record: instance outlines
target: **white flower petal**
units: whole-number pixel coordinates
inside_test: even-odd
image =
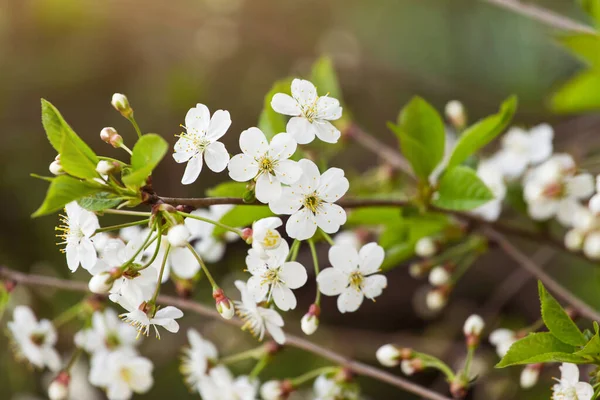
[[[296,308],[297,302],[296,298],[291,289],[285,285],[276,285],[272,290],[272,295],[275,305],[283,311],[287,311]]]
[[[283,188],[283,192],[279,198],[269,203],[269,207],[272,212],[279,215],[290,215],[295,213],[302,207],[302,203],[303,197],[300,193],[294,192],[291,188],[287,187]]]
[[[65,248],[65,251],[67,262],[68,267],[71,272],[75,272],[79,266],[79,252],[78,248],[79,247],[74,244],[68,243]]]
[[[195,107],[190,109],[187,113],[185,119],[185,123],[187,131],[198,131],[196,132],[206,131],[209,125],[210,121],[210,112],[208,108],[203,104],[198,103]]]
[[[570,363],[564,363],[560,366],[561,376],[561,381],[565,381],[571,384],[571,385],[575,385],[579,380],[579,371],[578,367],[574,364]]]
[[[188,161],[195,153],[195,148],[190,147],[190,140],[182,136],[175,144],[174,148],[175,152],[174,151],[173,155],[174,160],[178,163],[183,163]]]
[[[593,388],[589,383],[585,382],[579,382],[575,384],[575,390],[577,395],[576,398],[578,400],[591,400],[594,394],[594,390]]]
[[[316,132],[317,137],[324,142],[329,143],[337,143],[341,135],[340,131],[334,126],[329,122],[325,120],[315,120],[312,125]]]
[[[302,174],[302,170],[298,163],[294,161],[290,160],[281,160],[275,168],[275,174],[280,181],[284,184],[291,185],[297,182],[300,178]]]
[[[579,199],[584,199],[592,195],[594,191],[594,179],[592,175],[588,173],[583,173],[573,177],[567,181],[567,192],[569,196]]]
[[[531,217],[535,220],[546,220],[550,218],[555,215],[558,211],[560,204],[560,202],[552,200],[546,200],[548,201],[541,200],[543,201],[532,202],[528,204],[528,212]]]
[[[206,138],[212,142],[216,141],[223,136],[231,125],[231,119],[230,115],[228,111],[221,110],[217,110],[212,117],[207,131]]]
[[[292,238],[299,240],[306,240],[312,237],[316,231],[317,225],[314,214],[310,210],[303,208],[290,216],[286,225],[286,233]]]
[[[199,263],[189,249],[184,247],[173,247],[169,255],[169,260],[171,264],[172,273],[183,279],[190,279],[194,277],[200,269]]]
[[[293,137],[288,133],[279,133],[272,138],[269,147],[269,154],[273,157],[279,160],[289,159],[295,152],[297,148],[297,143]]]
[[[359,254],[359,269],[363,275],[369,275],[379,270],[380,267],[383,262],[385,256],[385,252],[383,248],[376,243],[372,242],[365,245],[360,249]]]
[[[344,245],[333,245],[329,251],[328,258],[332,266],[336,269],[347,274],[349,274],[357,270],[360,261],[359,256],[356,249],[350,246]]]
[[[280,327],[275,325],[268,322],[265,324],[267,330],[272,337],[278,344],[283,345],[285,342],[285,335],[283,331]]]
[[[307,144],[313,141],[317,133],[317,129],[304,117],[292,117],[288,122],[286,126],[286,131],[296,140],[298,144]]]
[[[193,183],[196,181],[202,169],[203,160],[202,157],[202,153],[199,153],[192,157],[191,157],[187,164],[181,183],[185,185]]]
[[[89,238],[82,238],[78,247],[80,261],[83,268],[89,271],[94,267],[97,261],[97,254],[94,246],[92,242]]]
[[[529,161],[533,164],[541,163],[552,155],[553,147],[552,143],[554,134],[553,129],[549,124],[540,124],[530,129],[529,134],[530,134]]]
[[[302,170],[302,175],[300,179],[293,187],[299,187],[304,193],[308,194],[313,192],[319,187],[320,183],[320,174],[319,170],[317,166],[313,161],[306,159],[301,159],[298,163]]]
[[[253,276],[248,279],[247,285],[247,289],[251,296],[253,296],[255,302],[260,302],[266,299],[268,294],[269,288],[269,284],[262,284],[263,277],[256,275],[258,276]]]
[[[280,277],[287,286],[292,289],[296,289],[302,287],[307,281],[307,273],[305,268],[298,262],[293,261],[291,262],[286,262],[281,266]]]
[[[218,173],[223,171],[227,167],[229,160],[229,155],[223,143],[219,142],[214,142],[209,145],[205,148],[204,156],[207,166],[213,171]]]
[[[278,113],[291,116],[297,116],[301,114],[301,110],[296,100],[290,96],[286,94],[282,93],[278,93],[273,96],[271,103],[271,108]]]
[[[340,103],[337,99],[327,96],[321,96],[317,101],[316,105],[317,111],[316,118],[320,119],[331,120],[336,120],[340,118],[342,114],[342,106],[341,108]]]
[[[340,271],[334,268],[326,268],[321,271],[317,277],[317,281],[320,292],[328,296],[335,296],[341,294],[348,285],[348,276]]]
[[[238,154],[230,159],[228,166],[229,172],[229,176],[234,180],[238,182],[244,182],[248,181],[252,179],[257,175],[259,170],[258,166],[252,157],[248,155],[244,154]]]
[[[162,319],[176,319],[180,318],[184,316],[184,313],[179,309],[173,306],[168,306],[158,310],[155,315],[155,318]]]
[[[325,232],[330,234],[338,231],[341,225],[343,225],[346,221],[346,213],[344,209],[336,204],[323,203],[319,208],[316,213],[315,217],[317,222],[318,227],[322,229]]]
[[[363,293],[351,287],[347,287],[337,299],[337,304],[338,308],[341,313],[352,312],[356,311],[362,303],[364,298]]]
[[[330,168],[322,174],[317,191],[324,200],[330,202],[335,202],[345,194],[349,188],[349,183],[348,179],[344,177],[344,171],[338,168]]]
[[[256,197],[260,202],[264,203],[268,203],[276,200],[280,198],[282,194],[282,189],[281,184],[278,178],[270,175],[267,173],[262,173],[258,178],[256,182],[255,193]]]
[[[306,80],[298,79],[294,79],[292,82],[291,89],[292,97],[297,100],[299,104],[303,106],[307,105],[309,106],[314,104],[317,99],[317,92],[316,88],[310,81]]]
[[[269,145],[267,140],[263,132],[259,129],[255,127],[251,127],[240,134],[239,143],[241,149],[243,153],[248,155],[254,158],[258,158],[263,156],[269,149]]]
[[[362,288],[364,294],[367,298],[372,299],[381,295],[383,289],[387,287],[387,278],[383,275],[378,274],[376,275],[369,276],[365,278],[363,283]]]

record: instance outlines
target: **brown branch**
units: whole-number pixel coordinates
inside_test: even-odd
[[[597,34],[596,30],[589,26],[534,4],[528,4],[515,0],[482,0],[498,7],[506,9],[542,23],[550,27],[563,30],[582,33]]]
[[[366,376],[430,400],[451,400],[451,399],[409,381],[377,368],[351,359],[305,339],[292,335],[286,334],[286,345],[298,348],[316,355],[347,368],[359,375]],[[72,281],[51,277],[24,273],[12,270],[5,267],[0,267],[0,277],[21,284],[29,286],[41,286],[80,292],[89,292],[87,284],[83,282]],[[159,295],[157,302],[164,305],[170,305],[237,326],[241,326],[242,322],[238,319],[224,320],[216,310],[193,301],[165,295]]]
[[[542,282],[547,288],[571,306],[582,316],[595,321],[600,321],[600,312],[596,311],[574,294],[560,284],[549,275],[529,257],[514,245],[502,234],[492,228],[489,227],[485,229],[485,233],[488,237],[496,242],[505,252],[505,253],[527,271]]]

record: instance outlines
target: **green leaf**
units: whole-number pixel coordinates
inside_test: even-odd
[[[123,176],[122,180],[127,186],[138,187],[143,186],[150,175],[168,151],[168,143],[159,135],[150,133],[142,136],[136,143],[132,151],[131,164],[131,170],[129,174]]]
[[[472,169],[462,166],[457,166],[445,171],[439,182],[438,190],[436,193],[437,197],[434,196],[432,204],[443,209],[462,211],[471,210],[480,206],[495,198],[490,190],[476,174]]]
[[[526,364],[545,362],[578,362],[578,360],[583,358],[572,355],[576,348],[561,341],[548,332],[542,332],[540,333],[532,333],[525,337],[514,343],[506,354],[496,366],[498,368],[503,368],[508,366]]]
[[[461,164],[470,156],[486,145],[499,135],[505,128],[511,120],[515,112],[517,104],[517,100],[515,96],[510,96],[501,106],[499,112],[480,121],[466,129],[460,137],[453,151],[447,167],[448,168]]]
[[[206,195],[210,197],[231,197],[242,198],[246,190],[247,183],[241,182],[227,181],[229,182],[224,182],[206,190]]]
[[[331,58],[324,56],[318,59],[312,66],[311,82],[317,87],[318,92],[324,95],[327,93],[332,97],[341,101],[342,95],[336,71],[335,70]]]
[[[408,222],[401,219],[396,219],[387,224],[385,224],[385,228],[379,236],[378,243],[385,249],[389,249],[399,244],[407,243],[410,229],[411,226]]]
[[[548,293],[541,281],[538,281],[538,288],[541,306],[542,318],[549,331],[557,338],[565,343],[575,346],[581,346],[585,345],[587,341],[585,337],[558,302],[552,295]]]
[[[415,97],[404,107],[399,116],[397,126],[391,125],[392,130],[395,132],[399,139],[403,154],[409,161],[416,175],[423,180],[427,180],[430,174],[441,161],[444,155],[445,137],[445,129],[442,119],[436,110],[423,99],[419,97]]]
[[[379,207],[375,208],[362,208],[353,210],[348,214],[347,225],[388,225],[402,220],[401,211],[395,207]]]
[[[92,152],[90,157],[91,148],[88,152],[89,147],[82,141],[74,140],[75,134],[76,133],[64,135],[60,153],[60,163],[64,170],[70,175],[84,179],[92,179],[97,177],[100,175],[95,170],[99,160],[97,156]]]
[[[575,355],[585,357],[591,357],[597,360],[600,359],[600,337],[597,331],[596,333],[587,343],[584,348],[574,353]]]
[[[100,211],[118,206],[124,200],[120,198],[115,198],[114,194],[106,192],[99,192],[101,193],[96,193],[90,196],[85,197],[78,200],[79,205],[84,208],[90,211]]]
[[[591,66],[596,68],[600,66],[600,36],[595,34],[584,34],[575,34],[562,36],[558,38],[559,42],[568,49],[583,62]]]
[[[600,25],[600,0],[579,0],[580,3],[585,12],[591,16],[595,22],[597,26]]]
[[[61,209],[67,204],[71,202],[93,194],[103,190],[103,186],[96,183],[83,181],[66,175],[62,175],[53,179],[48,189],[44,202],[34,213],[31,217],[37,217],[50,214]]]
[[[222,216],[219,222],[232,227],[242,227],[251,226],[254,221],[275,215],[270,210],[268,206],[258,206],[243,205],[239,206],[236,206]],[[226,231],[218,226],[215,226],[213,233],[214,236],[220,236]]]
[[[387,271],[401,265],[405,261],[413,257],[414,255],[414,243],[400,243],[386,250],[384,261],[380,267],[382,271]]]
[[[269,140],[277,134],[286,131],[287,118],[283,115],[275,112],[271,106],[271,100],[276,93],[283,93],[291,95],[291,78],[288,78],[277,81],[265,97],[262,111],[259,118],[258,127],[265,135]]]
[[[596,70],[589,70],[579,74],[563,85],[558,91],[554,93],[551,99],[551,107],[553,111],[563,113],[576,113],[588,111],[595,111],[600,109],[600,71]]]

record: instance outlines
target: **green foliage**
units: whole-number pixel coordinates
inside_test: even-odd
[[[431,173],[444,157],[445,135],[445,130],[442,118],[434,108],[423,99],[419,97],[415,97],[404,107],[399,116],[397,125],[390,123],[388,125],[393,132],[397,135],[404,155],[410,163],[416,175],[425,182]]]
[[[579,363],[587,361],[582,357],[572,355],[576,348],[561,341],[549,332],[543,332],[539,333],[532,333],[516,342],[511,347],[507,353],[495,367],[503,368],[508,366],[546,362],[566,362]]]
[[[48,189],[44,202],[34,213],[31,217],[37,217],[53,213],[61,209],[68,203],[99,192],[103,190],[103,186],[97,183],[83,181],[66,175],[62,175],[53,179]]]
[[[123,176],[123,183],[130,187],[139,187],[144,185],[147,179],[168,151],[168,144],[163,138],[156,134],[144,134],[136,143],[132,151],[131,164],[131,168],[128,174]]]
[[[99,192],[101,193],[96,193],[90,196],[85,197],[78,200],[78,204],[82,207],[90,211],[100,211],[118,206],[123,200],[123,199],[116,197],[114,194],[106,192]]]
[[[569,35],[565,35],[558,38],[559,43],[560,43],[569,50],[582,61],[592,67],[596,68],[600,66],[600,36],[593,34],[573,34]]]
[[[586,13],[587,13],[592,17],[595,22],[597,26],[600,25],[600,0],[579,0],[579,2]]]
[[[265,135],[269,140],[277,134],[286,131],[287,118],[283,115],[275,112],[271,106],[271,100],[276,93],[283,93],[291,95],[291,78],[287,78],[275,82],[271,89],[264,98],[264,103],[262,111],[259,118],[258,127]]]
[[[591,357],[596,360],[600,360],[600,337],[597,328],[597,323],[595,323],[596,327],[596,332],[595,334],[584,347],[584,348],[574,353],[575,355],[585,357]]]
[[[443,209],[462,211],[470,210],[478,207],[495,198],[490,190],[476,174],[472,169],[462,166],[457,166],[445,171],[439,182],[438,190],[434,196],[432,204]]]
[[[563,342],[573,346],[581,346],[585,345],[587,341],[583,334],[554,297],[548,293],[541,282],[538,282],[538,287],[541,306],[541,311],[543,320],[548,329],[555,337]]]
[[[593,70],[582,72],[563,85],[551,98],[551,107],[555,112],[566,113],[593,111],[600,108],[600,72]]]
[[[401,220],[401,211],[396,207],[380,207],[376,208],[364,208],[353,210],[349,213],[346,224],[351,225],[378,225],[383,224],[387,225]]]
[[[459,165],[464,162],[467,158],[475,153],[494,139],[503,131],[512,119],[517,107],[517,100],[515,96],[512,96],[503,102],[498,113],[488,117],[476,123],[465,130],[458,141],[453,151],[447,167],[448,168]]]
[[[217,186],[210,188],[206,190],[206,195],[210,197],[232,197],[239,198],[243,197],[246,190],[247,183],[242,182],[229,181],[218,184]]]
[[[336,71],[333,66],[333,61],[328,57],[324,56],[316,60],[312,67],[311,81],[317,88],[319,93],[323,95],[326,93],[331,97],[341,100],[342,95]]]
[[[242,205],[240,206],[236,206],[222,216],[219,222],[232,227],[243,227],[250,226],[256,220],[272,216],[274,215],[270,210],[268,206],[258,206]],[[219,237],[226,232],[224,229],[216,225],[212,235]]]

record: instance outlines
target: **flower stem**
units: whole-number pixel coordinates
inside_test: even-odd
[[[264,353],[264,346],[259,346],[259,347],[248,350],[235,354],[225,357],[219,360],[219,363],[224,364],[231,364],[251,358],[257,359],[261,357]]]
[[[242,232],[240,229],[234,228],[216,221],[196,215],[188,213],[178,211],[177,214],[181,216],[198,220],[212,224],[216,226],[218,226],[226,230],[234,233],[240,236],[241,237],[242,236]]]
[[[295,387],[299,386],[306,382],[311,380],[321,375],[326,374],[335,373],[339,371],[341,367],[333,366],[326,366],[328,367],[323,367],[312,370],[305,373],[295,378],[291,379],[292,385]]]
[[[98,233],[104,232],[111,231],[127,227],[135,226],[139,225],[146,224],[150,222],[150,218],[146,219],[132,222],[115,225],[97,229],[92,236],[96,235]]]
[[[160,292],[161,283],[169,253],[171,248],[170,244],[169,243],[165,252],[161,266],[157,282],[157,286],[153,295],[153,296],[150,301],[150,304],[156,304],[156,300]]]
[[[465,382],[469,382],[470,381],[469,376],[473,358],[474,356],[475,348],[477,347],[469,346],[465,362],[465,365],[461,373],[462,377]]]
[[[316,248],[312,239],[308,239],[308,243],[311,251],[313,262],[315,274],[315,278],[317,277],[320,271],[319,269],[318,258],[316,250]],[[320,299],[321,293],[317,282],[317,289],[316,294],[315,303],[318,307],[320,304]]]
[[[268,354],[264,354],[259,360],[248,376],[250,380],[257,378],[260,373],[268,364],[270,360],[270,356]]]
[[[69,322],[78,316],[82,308],[81,302],[76,304],[64,311],[56,317],[54,318],[52,322],[55,328],[58,328],[63,325]]]
[[[132,151],[123,143],[121,143],[121,145],[119,147],[126,151],[130,155],[132,155]]]
[[[192,245],[188,243],[187,246],[197,260],[208,279],[211,284],[213,288],[213,289],[218,287],[204,262],[200,256],[196,251]]]
[[[333,240],[330,235],[325,232],[322,230],[320,230],[320,232],[323,237],[331,246],[335,245],[334,241]]]
[[[156,259],[160,251],[162,239],[162,231],[159,229],[157,232],[157,241],[156,248],[150,260],[140,268],[139,267],[138,271],[148,268]]]
[[[154,232],[154,226],[153,226],[146,238],[144,242],[136,251],[131,258],[127,261],[120,267],[122,271],[125,271],[129,265],[133,263],[138,255],[149,245],[157,238],[155,237],[151,239],[153,240],[150,240]]]
[[[108,214],[128,215],[131,216],[139,216],[150,217],[152,213],[148,212],[131,211],[127,210],[107,209],[101,211],[101,213]]]
[[[427,354],[415,352],[413,357],[421,359],[424,363],[426,367],[437,369],[443,373],[444,373],[448,381],[451,382],[455,379],[455,375],[451,368],[445,363],[439,359],[433,356]]]
[[[299,249],[301,245],[301,241],[295,239],[291,247],[290,252],[288,256],[288,260],[286,261],[295,261],[297,257]]]
[[[69,372],[71,369],[75,364],[81,355],[83,351],[83,349],[82,348],[78,347],[72,355],[67,365],[64,369],[65,372]]]
[[[134,117],[133,112],[129,117],[128,119],[131,123],[136,131],[138,138],[141,138],[142,134],[142,133],[137,122]]]

